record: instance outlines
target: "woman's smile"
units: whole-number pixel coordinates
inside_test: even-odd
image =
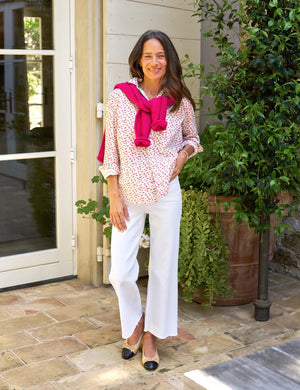
[[[155,73],[159,72],[161,69],[162,68],[156,68],[152,69],[150,68],[149,70]]]

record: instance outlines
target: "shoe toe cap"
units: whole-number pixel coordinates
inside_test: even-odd
[[[150,371],[156,370],[158,366],[158,363],[154,361],[148,361],[144,363],[144,365],[145,369],[146,369]]]
[[[122,351],[122,358],[125,359],[129,359],[133,357],[134,355],[133,351],[131,351],[131,350],[127,348],[123,348]]]

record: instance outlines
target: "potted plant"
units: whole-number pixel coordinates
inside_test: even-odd
[[[216,296],[226,298],[234,293],[230,285],[228,277],[229,264],[228,259],[229,251],[221,227],[218,213],[217,211],[214,219],[209,212],[209,194],[191,187],[186,190],[182,189],[182,214],[180,230],[179,262],[178,271],[178,277],[179,283],[183,297],[186,301],[199,300],[207,307],[210,307],[215,301]],[[195,298],[195,291],[197,295]]]
[[[214,43],[219,61],[212,71],[205,73],[203,67],[197,66],[190,62],[186,64],[187,76],[201,78],[203,95],[208,94],[213,98],[214,105],[212,114],[216,121],[208,126],[206,132],[210,138],[211,157],[201,155],[187,164],[182,173],[183,181],[194,169],[194,178],[211,193],[218,195],[232,196],[224,205],[225,210],[234,209],[233,216],[238,224],[245,223],[257,233],[259,240],[259,279],[258,298],[255,302],[255,317],[259,320],[268,320],[270,303],[267,294],[267,278],[269,245],[270,217],[273,213],[278,221],[284,215],[287,208],[290,213],[296,201],[291,204],[280,204],[279,196],[287,190],[297,198],[300,185],[300,132],[299,128],[300,110],[299,59],[300,55],[299,34],[300,9],[298,0],[275,0],[215,1],[197,0],[195,15],[200,21],[207,20],[211,21],[211,25],[205,35],[211,38]],[[274,229],[276,234],[280,234],[287,226],[280,223]],[[233,42],[232,37],[235,31],[239,37],[239,45]]]

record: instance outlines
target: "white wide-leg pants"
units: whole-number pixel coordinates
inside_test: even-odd
[[[158,338],[164,338],[177,335],[178,297],[178,260],[180,225],[182,203],[181,198],[181,191],[178,178],[170,182],[168,194],[154,203],[148,204],[134,204],[126,201],[130,218],[127,222],[127,230],[120,232],[114,226],[112,231],[111,254],[111,271],[109,277],[118,297],[123,338],[129,338],[133,332],[141,317],[143,312],[140,295],[136,282],[138,278],[139,268],[137,257],[140,239],[144,226],[146,214],[149,214],[150,234],[150,249],[149,274],[145,315],[145,331],[149,331]]]

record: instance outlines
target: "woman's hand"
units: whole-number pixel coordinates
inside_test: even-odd
[[[129,221],[129,216],[128,209],[124,201],[119,192],[118,177],[117,175],[112,175],[107,177],[109,197],[110,199],[110,218],[111,222],[119,231],[123,231],[127,229],[126,220]]]
[[[179,175],[180,172],[187,160],[187,156],[184,152],[180,151],[178,154],[175,165],[172,175],[170,179],[171,182],[175,177]]]
[[[195,151],[194,150],[193,146],[189,145],[186,145],[183,149],[178,152],[178,155],[176,161],[174,170],[170,179],[171,182],[176,176],[178,176],[181,170],[191,154]]]
[[[128,221],[129,219],[129,215],[127,207],[124,201],[120,195],[118,194],[110,194],[110,216],[111,222],[119,231],[123,231],[127,229],[126,220]]]

